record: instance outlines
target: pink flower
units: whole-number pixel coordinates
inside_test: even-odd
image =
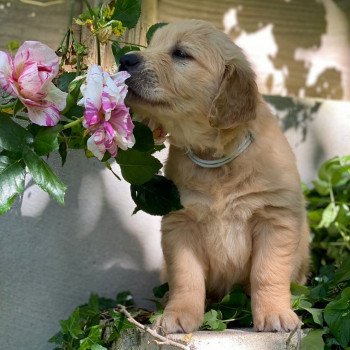
[[[59,68],[59,59],[55,52],[47,46],[37,41],[25,41],[18,50],[14,58],[7,53],[0,51],[0,87],[9,94],[20,99],[27,109],[29,118],[34,123],[39,125],[50,126],[56,125],[61,117],[59,111],[64,110],[66,103],[66,94],[57,88],[52,82],[53,78],[57,75]]]
[[[133,146],[135,142],[133,131],[134,126],[129,113],[129,109],[125,106],[124,101],[127,91],[125,80],[129,77],[128,73],[124,71],[111,75],[103,71],[101,67],[97,65],[93,65],[88,68],[86,82],[82,85],[81,90],[83,97],[77,104],[85,106],[83,126],[87,128],[92,135],[88,140],[87,147],[97,158],[101,160],[107,150],[114,158],[117,154],[118,147],[124,150]]]

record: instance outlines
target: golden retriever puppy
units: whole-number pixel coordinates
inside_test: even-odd
[[[258,92],[254,73],[241,50],[224,34],[207,22],[195,20],[186,20],[167,25],[156,31],[148,48],[141,52],[128,54],[122,57],[120,69],[128,71],[132,76],[126,81],[130,89],[126,100],[136,114],[160,124],[169,135],[170,149],[165,174],[176,184],[180,192],[183,209],[166,215],[162,220],[162,244],[169,287],[169,299],[163,315],[158,321],[158,325],[166,333],[195,331],[202,323],[206,297],[220,299],[236,283],[245,285],[251,296],[254,327],[259,331],[290,331],[301,323],[291,308],[290,281],[303,282],[308,268],[308,230],[302,192],[294,155],[276,120]]]

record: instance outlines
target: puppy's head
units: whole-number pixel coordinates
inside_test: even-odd
[[[129,92],[126,101],[136,113],[144,117],[153,118],[160,123],[171,133],[174,126],[183,125],[188,128],[194,125],[200,129],[227,129],[255,118],[255,114],[257,99],[257,91],[254,74],[242,51],[223,33],[207,22],[195,20],[188,20],[169,24],[157,30],[146,50],[125,55],[121,60],[121,69],[129,72],[131,76],[127,81]]]

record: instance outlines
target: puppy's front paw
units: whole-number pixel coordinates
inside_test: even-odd
[[[203,318],[203,313],[184,309],[182,310],[169,310],[165,309],[163,316],[158,317],[154,324],[153,328],[157,330],[157,332],[164,334],[179,333],[190,333],[197,330],[200,326]]]
[[[296,314],[290,309],[270,309],[266,311],[261,311],[261,308],[259,312],[258,310],[253,316],[254,322],[254,329],[257,331],[263,331],[267,332],[276,331],[284,331],[288,332],[293,330],[301,324],[301,322]]]

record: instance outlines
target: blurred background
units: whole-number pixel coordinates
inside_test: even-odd
[[[140,306],[147,306],[153,287],[158,284],[162,258],[160,246],[159,218],[140,213],[131,216],[134,207],[127,184],[119,181],[95,159],[86,160],[84,154],[71,152],[65,166],[61,168],[59,158],[52,154],[49,161],[68,188],[65,207],[61,207],[27,179],[25,195],[13,210],[0,218],[0,329],[1,349],[14,350],[41,350],[53,348],[46,342],[58,329],[58,320],[67,318],[76,306],[86,302],[91,292],[113,298],[118,291],[131,290]],[[298,167],[304,182],[309,183],[315,176],[317,167],[325,160],[337,155],[350,154],[350,0],[215,0],[143,0],[142,18],[136,29],[127,35],[127,39],[139,43],[145,43],[144,33],[155,22],[169,22],[184,18],[204,19],[213,23],[243,48],[257,73],[259,89],[278,116],[297,157]],[[84,10],[80,0],[0,0],[0,50],[5,50],[9,41],[39,40],[56,50],[72,17]],[[111,67],[113,60],[108,47],[104,51],[104,66]],[[85,33],[81,33],[83,40],[91,40]],[[166,158],[166,151],[160,157]]]

